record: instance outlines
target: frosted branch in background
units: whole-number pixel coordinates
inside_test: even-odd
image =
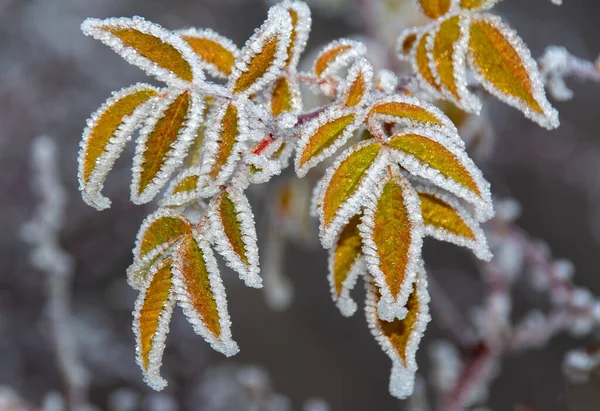
[[[31,264],[47,275],[48,293],[47,308],[55,346],[56,359],[65,383],[68,404],[70,409],[81,409],[85,403],[87,394],[87,372],[79,361],[71,326],[70,290],[74,264],[72,257],[60,247],[59,233],[63,223],[67,199],[66,192],[60,180],[58,166],[59,161],[56,143],[50,137],[42,136],[34,140],[32,148],[32,189],[39,198],[39,203],[30,221],[26,222],[22,228],[22,239],[32,246],[30,257]]]

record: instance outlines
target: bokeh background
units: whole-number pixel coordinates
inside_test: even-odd
[[[138,81],[149,81],[141,71],[127,63],[103,45],[83,36],[78,28],[83,18],[140,15],[171,29],[189,26],[210,27],[242,45],[264,18],[268,4],[256,0],[0,0],[0,386],[10,387],[33,404],[39,404],[47,392],[62,389],[46,318],[46,277],[28,263],[29,246],[18,237],[19,229],[32,213],[37,200],[31,190],[30,153],[32,139],[43,133],[57,140],[60,151],[60,173],[68,192],[67,214],[60,243],[75,259],[76,267],[73,285],[73,325],[82,360],[91,373],[90,402],[105,408],[113,391],[124,386],[145,396],[151,391],[143,384],[134,357],[131,311],[136,294],[126,284],[125,275],[138,226],[153,207],[137,207],[128,202],[131,146],[117,163],[105,190],[114,205],[101,213],[86,206],[79,198],[76,179],[78,143],[87,117],[115,90]],[[402,409],[402,404],[388,395],[389,361],[371,337],[361,312],[349,319],[341,317],[331,300],[326,279],[326,251],[291,243],[286,246],[285,270],[294,287],[294,299],[288,310],[279,313],[268,308],[260,291],[245,288],[230,272],[225,275],[234,335],[242,351],[231,360],[212,352],[177,312],[164,361],[164,371],[171,383],[166,391],[184,409],[202,409],[197,387],[210,369],[225,364],[257,364],[269,374],[273,388],[289,397],[295,410],[309,397],[322,397],[333,411]],[[572,260],[576,268],[576,282],[600,295],[598,266],[600,246],[600,126],[598,115],[600,85],[570,82],[576,97],[570,102],[556,104],[561,114],[562,127],[549,133],[523,118],[521,114],[492,99],[489,109],[496,137],[493,151],[482,165],[496,195],[515,197],[524,211],[518,223],[533,236],[547,241],[554,255]],[[553,6],[549,0],[507,0],[496,7],[539,56],[548,44],[565,45],[574,55],[593,60],[600,50],[600,3],[592,0],[566,0],[562,7]],[[547,347],[505,358],[502,373],[493,386],[489,403],[492,410],[509,410],[519,400],[538,404],[542,410],[566,410],[569,390],[559,369],[565,349],[583,344],[562,336]],[[432,273],[464,310],[480,301],[481,288],[476,271],[464,251],[427,242],[425,254]],[[313,28],[308,51],[331,39],[364,33],[365,25],[351,1],[313,0]],[[433,319],[424,343],[444,336]],[[263,219],[267,204],[257,196],[254,200],[255,213]],[[401,14],[397,23],[386,21],[392,32],[407,22]],[[426,350],[421,350],[421,367],[427,371]],[[380,0],[391,4],[403,0]]]

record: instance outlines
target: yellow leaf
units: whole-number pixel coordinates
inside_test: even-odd
[[[230,78],[230,89],[236,94],[252,95],[259,91],[277,75],[283,67],[288,56],[287,51],[292,31],[291,17],[288,11],[279,7],[272,7],[269,11],[269,15],[266,21],[247,42],[241,52],[243,64],[236,65]]]
[[[429,54],[427,45],[432,33],[428,32],[424,32],[418,37],[414,51],[413,67],[415,72],[421,83],[427,85],[430,91],[434,93],[439,92],[439,87],[433,74],[431,71],[429,61]]]
[[[419,186],[416,187],[419,197],[422,215],[425,227],[425,233],[441,241],[447,241],[465,247],[472,249],[478,257],[488,261],[491,257],[486,241],[485,236],[478,224],[466,210],[460,205],[458,201],[449,195],[438,190],[432,187]]]
[[[559,125],[558,114],[547,100],[536,62],[531,56],[527,47],[514,31],[507,26],[497,17],[484,14],[481,18],[474,18],[470,26],[469,59],[477,78],[488,91],[508,104],[522,111],[526,116],[547,128],[555,128]]]
[[[412,394],[417,367],[416,358],[416,353],[430,317],[428,307],[429,299],[424,270],[420,267],[417,279],[411,287],[410,294],[406,303],[406,316],[402,319],[396,318],[389,322],[381,320],[378,310],[380,295],[372,279],[366,282],[367,297],[365,307],[365,312],[368,324],[372,334],[383,350],[392,359],[392,368],[389,387],[390,393],[394,396],[402,399],[406,398]]]
[[[146,284],[143,288],[135,304],[134,319],[134,332],[136,336],[137,356],[137,361],[144,373],[144,379],[146,383],[156,390],[161,390],[168,384],[159,374],[165,339],[169,329],[169,324],[175,302],[172,290],[171,259],[169,258],[161,261],[152,268]]]
[[[294,101],[298,98],[295,94],[294,86],[289,78],[285,76],[281,76],[274,84],[271,94],[271,111],[274,116],[278,116],[283,113],[293,111],[297,103]]]
[[[215,242],[217,250],[225,259],[229,267],[236,271],[245,282],[247,286],[258,288],[262,287],[262,281],[259,275],[258,256],[258,247],[253,215],[248,200],[242,191],[231,188],[211,199],[208,213],[212,230],[215,235]]]
[[[343,315],[350,316],[356,311],[356,304],[350,296],[350,292],[354,286],[358,277],[365,269],[362,259],[362,243],[358,226],[360,222],[361,215],[355,215],[344,228],[337,239],[335,246],[330,249],[329,256],[329,280],[333,299],[340,309]]]
[[[341,158],[345,158],[337,168],[331,167],[336,170],[332,175],[324,192],[322,203],[322,223],[323,227],[327,227],[333,220],[342,205],[357,192],[366,174],[372,166],[382,147],[376,142],[368,142],[346,155],[342,154]]]
[[[191,232],[191,223],[181,214],[175,211],[166,209],[160,209],[147,217],[142,224],[138,233],[134,255],[135,259],[141,259],[154,250],[160,250],[164,249],[166,244],[171,244],[177,240],[182,236]]]
[[[403,31],[400,35],[397,40],[396,47],[396,51],[399,57],[404,60],[408,60],[412,54],[418,39],[419,33],[418,28],[411,28]]]
[[[435,184],[475,205],[480,218],[484,220],[492,216],[493,212],[489,190],[489,185],[483,178],[479,170],[463,150],[452,145],[447,141],[426,130],[408,130],[403,133],[397,134],[390,139],[388,146],[398,151],[392,152],[403,167],[413,174],[432,180]]]
[[[187,42],[195,53],[199,56],[202,67],[206,69],[213,75],[220,78],[227,78],[231,73],[236,60],[239,56],[239,52],[236,46],[228,39],[209,29],[200,30],[192,29],[187,29],[178,32],[182,39]]]
[[[371,66],[366,59],[359,59],[350,69],[348,75],[346,87],[343,98],[347,107],[354,107],[364,102],[364,100],[368,97],[371,86],[373,71]]]
[[[291,31],[290,42],[286,52],[288,56],[285,65],[288,69],[295,69],[298,63],[300,56],[305,48],[308,37],[311,27],[311,20],[310,9],[304,2],[298,1],[295,1],[284,4],[290,16],[292,29]]]
[[[315,75],[319,77],[326,77],[331,75],[337,70],[350,63],[354,59],[365,54],[366,50],[362,43],[346,39],[335,41],[323,48],[316,58],[313,68]]]
[[[202,80],[204,76],[199,68],[194,67],[191,62],[195,59],[193,51],[180,37],[164,29],[158,25],[147,21],[139,17],[132,18],[117,18],[102,20],[88,19],[81,25],[84,33],[102,41],[131,63],[140,67],[149,73],[168,83],[175,81],[174,76],[187,82]]]
[[[431,51],[433,57],[433,61],[430,67],[440,86],[445,97],[449,99],[466,110],[473,112],[477,112],[481,109],[481,104],[477,98],[469,92],[467,88],[465,57],[467,46],[469,18],[467,16],[455,15],[441,22],[433,35],[433,43]]]
[[[195,231],[192,235],[186,236],[174,256],[173,273],[174,273],[173,284],[177,300],[196,333],[200,335],[216,350],[228,356],[235,354],[238,350],[237,345],[231,338],[230,324],[225,292],[218,270],[217,263],[208,243]]]
[[[460,8],[465,9],[487,9],[491,7],[501,0],[460,0]]]
[[[335,152],[339,148],[351,137],[353,133],[359,126],[363,119],[363,117],[349,110],[339,110],[335,106],[320,115],[302,128],[300,139],[297,150],[295,165],[297,174],[302,177],[313,167]]]
[[[442,16],[448,12],[452,4],[452,0],[417,0],[424,14],[428,17],[432,19],[436,19]]]
[[[187,150],[193,139],[200,123],[201,119],[196,110],[202,110],[202,100],[197,96],[192,96],[187,91],[178,95],[167,98],[163,103],[161,118],[151,117],[140,133],[136,148],[136,155],[134,159],[132,190],[132,200],[138,204],[150,201],[167,181],[175,169],[185,157]]]
[[[202,121],[198,128],[192,144],[184,161],[184,165],[188,167],[196,166],[200,166],[202,161],[204,141],[207,127],[207,119],[210,112],[214,110],[215,106],[215,98],[210,96],[205,96],[205,106],[202,115]]]
[[[456,127],[452,123],[440,110],[433,106],[413,97],[397,95],[385,98],[376,102],[371,108],[368,117],[371,119],[375,119],[386,122],[392,122],[407,126],[444,127],[453,133],[457,133]],[[463,145],[462,140],[458,139],[457,144]]]
[[[196,203],[200,196],[198,189],[198,183],[200,179],[200,167],[190,167],[184,169],[173,179],[168,187],[164,196],[159,203],[162,206],[195,206]]]
[[[212,180],[216,179],[219,174],[230,159],[233,153],[240,131],[238,125],[238,110],[235,105],[229,103],[223,112],[221,119],[219,119],[220,123],[218,134],[218,150],[216,153],[215,160],[209,174]]]
[[[389,321],[396,317],[401,318],[405,312],[404,306],[412,289],[412,284],[416,277],[421,250],[423,230],[422,218],[418,208],[419,204],[418,196],[407,179],[394,166],[387,177],[380,182],[373,190],[374,199],[366,207],[361,228],[361,235],[363,239],[363,251],[367,257],[367,268],[373,276],[382,295],[381,302],[379,306],[379,314],[382,319]]]
[[[146,103],[152,98],[158,95],[158,90],[151,86],[143,84],[136,84],[117,93],[112,97],[99,109],[93,114],[83,134],[82,148],[79,154],[79,181],[84,200],[89,204],[100,209],[107,208],[110,203],[108,199],[101,196],[100,192],[107,174],[122,150],[127,140],[139,125],[145,114]]]

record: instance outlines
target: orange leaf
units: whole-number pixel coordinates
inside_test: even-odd
[[[278,6],[274,6],[269,11],[269,16],[265,22],[247,42],[241,52],[241,61],[235,66],[229,82],[231,91],[236,94],[252,95],[259,91],[270,82],[272,82],[282,69],[288,57],[287,52],[292,31],[292,26],[290,13]]]
[[[460,0],[460,8],[465,9],[473,10],[476,9],[489,9],[501,0]]]
[[[152,268],[148,277],[143,286],[135,304],[134,319],[134,331],[136,339],[137,364],[142,368],[145,382],[155,390],[162,390],[168,383],[160,376],[160,368],[166,339],[169,329],[169,324],[175,302],[172,290],[171,258],[161,261]]]
[[[415,280],[421,252],[423,229],[423,223],[419,207],[418,196],[407,179],[400,172],[395,165],[391,173],[379,182],[370,194],[373,198],[367,203],[360,228],[363,241],[363,248],[369,272],[375,279],[382,296],[378,308],[380,318],[388,322],[396,318],[403,318],[406,313],[405,305],[412,289],[412,285]]]
[[[440,88],[430,68],[428,45],[432,34],[427,30],[419,35],[416,41],[416,45],[414,49],[413,65],[413,69],[422,85],[435,96],[439,96]]]
[[[257,236],[252,211],[249,203],[243,192],[236,189],[230,188],[211,199],[208,214],[212,231],[215,236],[215,242],[217,250],[225,259],[229,267],[239,273],[241,279],[245,281],[247,287],[262,288],[262,281],[259,275]]]
[[[439,23],[433,35],[433,42],[430,49],[433,59],[430,63],[430,69],[445,98],[453,102],[466,111],[479,113],[481,107],[481,103],[478,98],[471,94],[467,89],[466,68],[465,56],[468,45],[468,28],[471,18],[461,15],[455,15]]]
[[[198,183],[200,179],[200,167],[191,167],[185,169],[178,175],[174,178],[166,191],[165,196],[161,199],[160,204],[162,206],[179,206],[188,205],[192,202],[198,200],[200,197],[198,190]]]
[[[78,159],[79,163],[79,185],[85,202],[98,209],[104,209],[109,207],[110,201],[100,193],[103,187],[107,174],[122,151],[127,141],[146,115],[149,101],[158,95],[159,90],[149,85],[139,83],[131,87],[122,90],[114,95],[92,115],[84,132]]]
[[[203,73],[195,63],[197,59],[189,45],[178,36],[164,29],[158,25],[147,21],[140,17],[132,18],[112,18],[104,20],[88,19],[83,22],[81,27],[84,34],[94,37],[110,47],[123,57],[126,61],[139,67],[163,81],[172,84],[182,85],[181,79],[185,82],[200,81],[204,79]]]
[[[409,60],[410,56],[414,53],[415,46],[419,35],[419,28],[411,28],[403,31],[397,39],[396,46],[396,52],[400,59],[405,60]]]
[[[288,69],[295,69],[299,61],[301,55],[305,48],[311,28],[311,18],[310,9],[304,2],[298,1],[289,1],[283,4],[290,16],[292,28],[290,39],[290,43],[287,49],[287,54],[288,56],[285,64]]]
[[[188,167],[200,166],[202,162],[203,149],[206,131],[207,119],[210,112],[215,110],[216,105],[215,98],[206,95],[205,100],[205,106],[202,115],[202,121],[197,130],[193,142],[190,146],[188,153],[184,161],[184,165]]]
[[[136,154],[134,159],[133,178],[131,189],[131,198],[134,203],[139,204],[151,201],[168,180],[175,169],[183,160],[187,153],[188,148],[192,143],[200,123],[203,103],[199,95],[185,91],[185,92],[168,96],[161,102],[158,111],[160,117],[150,117],[141,131],[136,147]]]
[[[416,189],[418,193],[421,206],[421,211],[425,227],[425,234],[433,237],[441,241],[445,241],[472,249],[478,257],[484,260],[489,260],[491,257],[483,231],[469,213],[461,206],[459,202],[451,196],[433,187],[425,186],[417,186]]]
[[[404,399],[412,394],[414,386],[415,375],[417,370],[416,353],[430,318],[428,306],[429,298],[424,270],[421,262],[417,279],[412,287],[406,303],[406,316],[402,319],[395,318],[390,322],[381,320],[381,315],[378,310],[380,295],[372,279],[366,282],[367,296],[365,306],[366,319],[372,334],[383,350],[392,359],[392,368],[389,386],[390,393],[397,398]]]
[[[428,17],[432,19],[436,19],[442,16],[447,13],[450,9],[452,5],[453,0],[417,0],[417,2],[424,14]]]
[[[555,128],[559,126],[558,114],[547,100],[536,62],[531,56],[530,51],[516,33],[495,16],[484,15],[473,19],[470,28],[469,53],[469,60],[477,78],[488,91],[506,103],[520,110],[529,118],[547,128]]]
[[[481,172],[463,150],[451,144],[446,139],[427,129],[409,129],[392,137],[388,143],[390,148],[394,149],[391,153],[402,166],[411,173],[429,180],[442,188],[475,205],[479,220],[483,221],[493,216],[493,210],[489,185],[483,178]]]
[[[240,121],[241,115],[240,111],[234,103],[228,102],[223,102],[219,109],[214,113],[214,117],[210,118],[207,126],[205,152],[201,169],[201,177],[198,184],[203,196],[210,196],[215,194],[219,186],[225,183],[233,171],[235,165],[240,156],[240,145],[247,131],[244,125],[246,123]]]
[[[194,231],[191,235],[186,236],[174,256],[173,271],[173,286],[177,301],[196,333],[200,335],[210,344],[212,348],[228,356],[235,355],[238,351],[237,345],[231,338],[230,323],[225,292],[218,270],[218,266],[208,242],[198,233]]]
[[[360,215],[355,215],[344,228],[337,239],[335,246],[329,250],[329,280],[333,299],[344,316],[349,316],[353,315],[357,308],[356,304],[349,295],[355,285],[358,277],[366,271],[362,257],[362,243],[358,226],[360,223]]]
[[[326,158],[330,156],[338,149],[347,142],[363,121],[364,117],[348,109],[340,109],[335,106],[325,111],[302,127],[296,155],[295,164],[296,172],[299,177],[303,177],[308,171]]]
[[[135,290],[141,287],[147,276],[150,266],[156,262],[159,258],[169,254],[170,250],[182,237],[190,232],[192,227],[190,222],[181,213],[168,209],[160,209],[149,215],[143,222],[138,232],[136,240],[136,245],[133,252],[134,256],[134,261],[127,271],[128,282]]]
[[[313,69],[314,74],[318,77],[327,77],[332,75],[337,71],[351,64],[353,60],[366,54],[366,47],[361,43],[353,40],[341,39],[330,43],[322,49],[316,58]]]
[[[282,76],[274,83],[270,93],[271,100],[270,105],[271,112],[274,116],[278,116],[283,113],[288,112],[298,113],[302,108],[301,104],[300,91],[296,82],[292,81],[288,76]]]
[[[366,59],[359,59],[350,69],[347,78],[344,92],[342,98],[346,107],[354,107],[365,102],[368,97],[372,85],[373,69]]]
[[[416,98],[408,96],[394,95],[380,100],[373,104],[368,115],[369,122],[374,121],[388,123],[395,123],[407,127],[414,127],[421,126],[440,129],[458,146],[463,147],[464,143],[458,135],[456,128],[452,122],[443,112],[433,105],[423,102]]]
[[[226,78],[232,73],[232,69],[236,61],[239,57],[239,51],[233,42],[227,38],[209,29],[199,30],[193,28],[182,30],[177,32],[185,42],[187,42],[200,59],[200,65],[212,75],[219,78]]]
[[[372,189],[372,181],[378,177],[387,163],[385,156],[380,156],[381,148],[379,143],[372,141],[364,141],[350,148],[340,155],[335,164],[327,170],[326,174],[319,184],[317,191],[317,202],[321,223],[320,227],[322,244],[327,248],[332,246],[338,233],[347,223],[348,219],[358,212],[360,205],[353,198],[362,197]]]

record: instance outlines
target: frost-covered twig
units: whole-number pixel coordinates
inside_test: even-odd
[[[564,80],[567,77],[574,77],[580,80],[584,80],[596,82],[600,82],[599,60],[595,63],[590,61],[573,56],[565,47],[552,45],[547,47],[543,55],[539,60],[540,72],[544,81],[548,86],[549,91],[556,100],[561,101],[570,100],[573,96],[573,91],[568,88]]]
[[[57,145],[50,137],[42,136],[34,140],[32,150],[32,187],[40,200],[33,217],[22,227],[22,238],[33,247],[30,257],[31,264],[47,274],[48,294],[48,313],[54,341],[57,362],[65,383],[68,405],[71,410],[81,409],[86,403],[87,391],[87,374],[79,359],[71,326],[70,290],[73,271],[73,261],[71,256],[60,247],[59,232],[63,223],[67,196],[59,177]]]

